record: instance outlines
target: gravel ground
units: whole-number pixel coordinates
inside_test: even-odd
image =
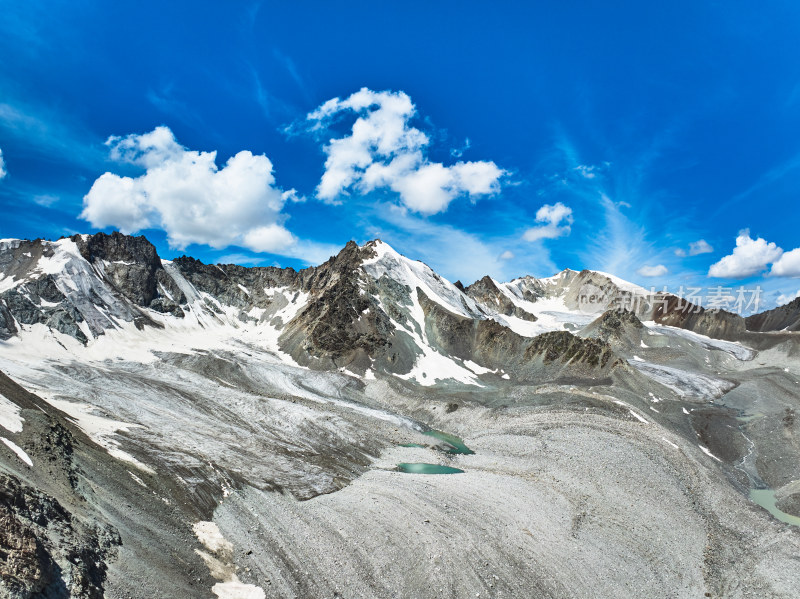
[[[734,491],[726,479],[695,447],[658,427],[598,416],[560,412],[545,413],[520,411],[506,418],[486,420],[480,436],[464,438],[475,455],[448,456],[430,449],[397,447],[385,451],[372,470],[341,491],[302,502],[249,488],[233,494],[216,510],[215,520],[233,545],[240,578],[260,586],[268,597],[794,597],[800,585],[798,530],[780,526]],[[466,473],[452,475],[413,475],[391,470],[397,462],[431,462],[456,466]]]

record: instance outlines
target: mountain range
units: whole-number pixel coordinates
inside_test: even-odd
[[[0,520],[0,597],[374,597],[793,596],[800,584],[800,447],[795,412],[800,405],[800,301],[744,318],[728,311],[703,309],[669,293],[655,293],[602,272],[565,270],[548,278],[523,277],[504,283],[485,277],[468,286],[450,281],[378,240],[348,245],[322,265],[303,269],[206,264],[187,256],[164,261],[146,238],[102,233],[47,240],[0,239]]]

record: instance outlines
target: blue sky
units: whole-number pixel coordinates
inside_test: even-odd
[[[0,150],[2,158],[0,237],[48,237],[115,229],[148,235],[164,258],[187,253],[203,260],[301,267],[324,259],[347,241],[380,237],[408,256],[424,260],[448,278],[470,282],[486,273],[503,280],[526,274],[547,276],[565,267],[602,269],[650,288],[762,286],[766,303],[789,300],[800,288],[800,132],[800,4],[719,2],[642,3],[312,2],[14,2],[0,1]]]

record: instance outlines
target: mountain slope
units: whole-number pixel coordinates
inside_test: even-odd
[[[772,331],[800,331],[800,296],[785,305],[747,317],[746,324],[748,330],[761,332]]]

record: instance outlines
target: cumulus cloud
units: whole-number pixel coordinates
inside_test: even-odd
[[[5,163],[3,158],[2,149],[0,149],[0,179],[4,178],[7,174],[6,168],[5,167]]]
[[[473,199],[497,193],[500,188],[500,181],[505,172],[492,161],[467,162],[460,161],[450,166],[428,160],[426,153],[431,138],[409,123],[417,112],[407,93],[386,91],[378,92],[364,88],[343,100],[336,97],[328,101],[306,116],[311,131],[324,131],[343,115],[355,115],[356,119],[348,135],[331,139],[324,148],[326,156],[325,171],[317,188],[317,198],[330,203],[340,203],[343,197],[353,192],[366,193],[378,189],[389,189],[397,193],[403,205],[412,210],[427,215],[443,212],[455,198],[465,195]]]
[[[764,271],[767,265],[779,261],[784,251],[774,243],[768,242],[762,238],[752,239],[749,230],[742,230],[737,237],[736,244],[732,254],[724,257],[718,262],[711,266],[708,273],[710,277],[739,279],[754,276]]]
[[[570,234],[573,221],[572,209],[560,202],[553,205],[544,205],[536,212],[536,222],[543,224],[529,229],[523,234],[523,238],[527,241],[532,242],[544,239],[553,239]]]
[[[666,266],[660,264],[655,266],[649,266],[647,265],[643,266],[637,270],[638,274],[644,277],[658,277],[666,275],[669,272]]]
[[[233,156],[221,168],[216,165],[216,152],[191,151],[179,144],[169,128],[161,126],[148,133],[109,138],[107,142],[112,160],[138,166],[145,171],[138,177],[121,176],[107,172],[97,179],[84,199],[82,218],[99,228],[112,226],[127,234],[150,228],[165,230],[171,248],[183,249],[191,243],[205,244],[215,248],[237,245],[259,252],[283,253],[292,252],[298,241],[283,225],[286,217],[282,213],[285,201],[300,199],[294,190],[284,191],[276,186],[272,162],[264,155],[254,155],[248,151],[242,151]]]
[[[510,260],[514,258],[515,254],[511,251],[509,250],[505,250],[500,256],[500,260]]]
[[[783,253],[781,257],[772,265],[770,274],[774,276],[789,277],[800,277],[800,248],[798,248],[793,250]]]

